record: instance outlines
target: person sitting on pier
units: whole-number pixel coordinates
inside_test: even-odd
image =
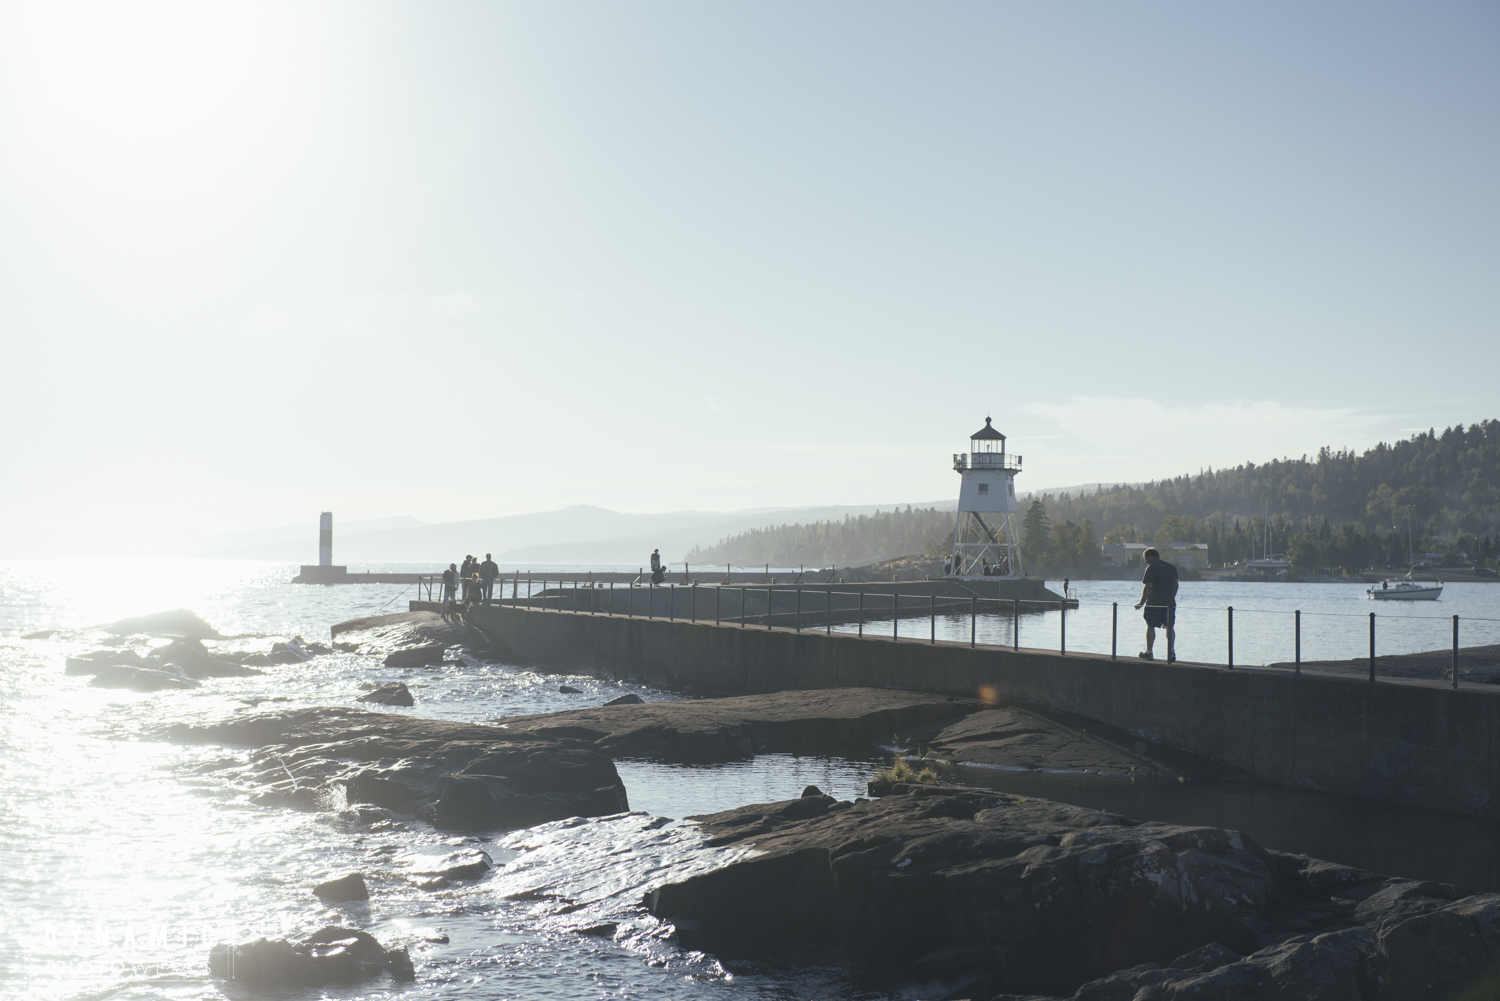
[[[1167,662],[1175,662],[1175,599],[1178,589],[1179,575],[1175,566],[1161,559],[1159,551],[1149,547],[1143,554],[1147,566],[1142,579],[1143,585],[1141,599],[1134,607],[1139,610],[1145,605],[1144,617],[1146,624],[1146,650],[1139,653],[1141,659],[1154,660],[1153,647],[1156,627],[1164,627],[1167,641]]]
[[[450,564],[450,567],[442,575],[443,598],[441,606],[442,619],[447,620],[454,601],[458,578],[458,572],[456,564]]]
[[[484,562],[479,565],[478,569],[481,580],[481,589],[483,604],[488,607],[491,603],[492,593],[495,581],[499,574],[498,566],[493,562],[491,554],[487,553]]]
[[[659,549],[654,549],[650,559],[650,563],[652,572],[651,578],[651,582],[654,586],[663,582],[665,575],[665,569],[659,553]]]
[[[465,602],[465,612],[475,604],[479,602],[483,593],[483,586],[480,574],[476,569],[470,576],[466,582],[466,591],[468,596]]]

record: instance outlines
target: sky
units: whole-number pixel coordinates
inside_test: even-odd
[[[0,3],[0,488],[0,533],[119,529],[229,531],[298,523],[330,508],[345,520],[406,515],[442,522],[591,504],[631,512],[934,500],[957,491],[950,458],[989,415],[1026,461],[1020,489],[1155,477],[1400,438],[1427,428],[1499,418],[1500,6],[1490,3],[549,3]]]

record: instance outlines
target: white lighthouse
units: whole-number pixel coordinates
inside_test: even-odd
[[[326,567],[332,566],[332,512],[322,512],[320,516],[319,547],[319,566]]]
[[[1021,456],[1006,454],[1004,435],[992,427],[991,418],[985,417],[985,426],[971,436],[970,453],[954,454],[954,469],[962,475],[954,539],[954,575],[980,577],[988,567],[990,575],[1018,577],[1023,573],[1016,516],[1017,506],[1014,478],[1021,468]]]

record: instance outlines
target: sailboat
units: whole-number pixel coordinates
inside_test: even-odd
[[[1271,572],[1290,571],[1290,561],[1283,555],[1268,555],[1269,545],[1269,503],[1266,507],[1266,514],[1263,520],[1264,534],[1261,558],[1248,560],[1245,564],[1247,569]]]
[[[1440,578],[1435,584],[1415,581],[1410,570],[1405,579],[1383,579],[1378,586],[1372,586],[1366,591],[1370,600],[1399,600],[1404,601],[1427,600],[1437,600],[1443,589],[1443,583]],[[1409,566],[1413,561],[1410,510],[1407,514],[1408,528]]]

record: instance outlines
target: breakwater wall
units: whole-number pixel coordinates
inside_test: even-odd
[[[906,640],[770,628],[494,606],[470,609],[468,620],[492,637],[498,654],[520,666],[634,679],[668,688],[712,694],[746,694],[798,689],[880,686],[974,696],[986,691],[1001,700],[1068,712],[1250,771],[1262,778],[1293,787],[1486,818],[1500,818],[1500,692],[1416,681],[1371,682],[1316,674],[1111,659],[1105,656]],[[413,602],[411,607],[436,610],[436,604]]]

